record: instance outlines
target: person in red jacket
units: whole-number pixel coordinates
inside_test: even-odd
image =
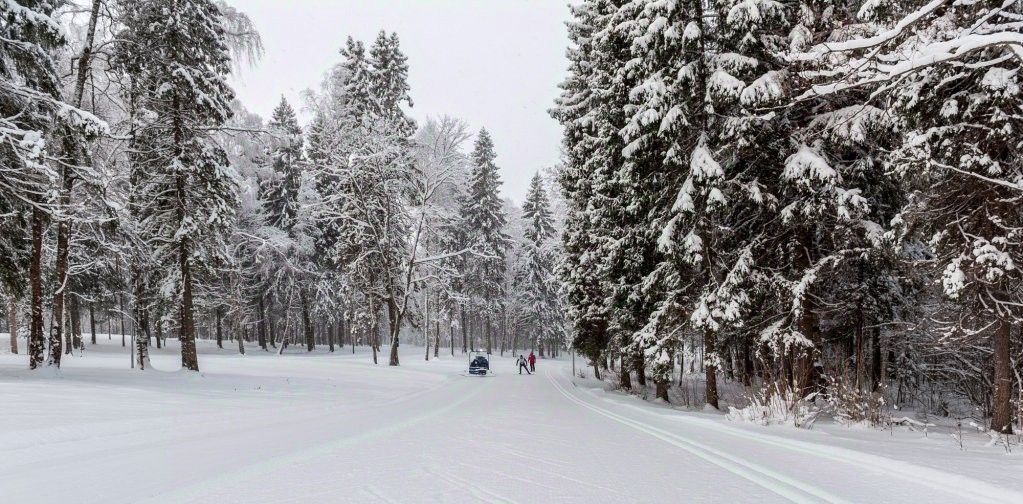
[[[535,372],[535,367],[536,357],[532,350],[528,356],[528,360],[531,372]]]

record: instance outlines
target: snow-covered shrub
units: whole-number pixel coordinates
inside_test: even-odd
[[[747,396],[748,406],[741,408],[730,407],[726,418],[731,421],[755,423],[760,425],[785,424],[790,424],[798,428],[810,429],[821,411],[815,404],[816,392],[803,397],[789,389],[782,391],[775,387],[768,387],[760,392],[755,392]]]
[[[837,378],[829,378],[829,384],[824,397],[828,410],[833,416],[836,422],[847,426],[856,425],[862,425],[875,428],[890,425],[891,415],[884,396],[883,388],[870,392],[859,390],[847,377],[841,376]]]

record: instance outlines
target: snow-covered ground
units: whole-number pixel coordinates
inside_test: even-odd
[[[0,354],[0,502],[246,502],[587,502],[1023,502],[1023,457],[999,447],[961,449],[950,440],[908,431],[882,432],[825,425],[811,431],[730,423],[720,414],[682,412],[603,389],[601,383],[572,376],[569,361],[539,361],[537,375],[519,377],[510,358],[495,358],[495,378],[461,377],[465,360],[459,356],[424,362],[422,348],[402,347],[402,367],[373,366],[365,350],[307,354],[294,346],[283,357],[250,348],[247,356],[201,342],[201,375],[178,371],[177,346],[154,352],[154,371],[134,372],[119,340],[101,336],[99,345],[87,347],[86,356],[69,358],[60,373],[26,371],[24,355]],[[0,348],[8,348],[6,335],[0,337]]]

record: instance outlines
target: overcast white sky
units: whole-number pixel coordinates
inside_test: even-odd
[[[248,109],[267,118],[282,94],[298,107],[302,90],[317,87],[325,71],[340,60],[339,50],[349,34],[370,44],[380,29],[398,32],[404,52],[408,55],[413,102],[412,116],[421,121],[427,117],[446,114],[465,119],[475,131],[484,125],[493,135],[504,184],[504,194],[521,203],[533,172],[559,161],[560,127],[547,113],[558,93],[557,85],[568,66],[563,54],[568,43],[564,22],[569,16],[567,0],[228,0],[252,18],[263,37],[266,53],[256,68],[246,70],[233,82],[238,96]]]

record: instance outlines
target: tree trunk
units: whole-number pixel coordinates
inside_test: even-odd
[[[704,351],[706,391],[706,404],[716,409],[719,409],[719,403],[716,376],[716,365],[712,362],[716,362],[715,339],[713,332],[709,330],[704,330]]]
[[[863,311],[861,306],[857,306],[857,319],[855,329],[855,347],[854,351],[855,367],[855,383],[856,389],[861,391],[866,389],[866,371],[865,344],[864,339],[865,337]]]
[[[91,334],[91,344],[93,345],[97,344],[96,331],[96,324],[95,317],[94,302],[90,300],[89,307],[90,328]]]
[[[623,356],[621,363],[619,374],[619,381],[620,387],[624,390],[631,390],[632,387],[631,382],[631,377],[629,369],[626,364],[626,360]]]
[[[83,347],[80,305],[80,301],[77,296],[72,295],[69,302],[70,308],[70,317],[72,341],[72,348],[81,350]]]
[[[335,350],[335,338],[336,334],[335,331],[338,326],[334,323],[331,323],[326,329],[327,333],[327,341],[329,350],[332,354]]]
[[[28,345],[29,363],[31,369],[35,369],[43,362],[45,347],[45,343],[43,331],[41,264],[43,249],[42,245],[43,231],[43,211],[33,206],[31,219],[32,253],[30,267],[30,288],[31,292],[30,305],[30,329]]]
[[[661,399],[666,402],[671,402],[669,401],[667,381],[662,380],[658,379],[659,380],[655,380],[655,392],[656,398]]]
[[[484,316],[483,325],[483,330],[485,334],[487,355],[492,355],[492,340],[491,327],[489,313]]]
[[[17,306],[16,300],[12,297],[8,300],[8,330],[10,337],[10,350],[12,354],[18,354],[18,348],[17,337],[18,333]]]
[[[997,323],[993,340],[994,385],[992,396],[992,409],[991,430],[1003,434],[1009,434],[1013,433],[1012,420],[1012,408],[1011,404],[1012,394],[1011,345],[1011,322],[1007,319],[1001,319]]]
[[[193,371],[199,371],[197,356],[193,312],[192,281],[190,264],[188,260],[188,253],[187,240],[183,239],[180,245],[179,252],[180,259],[179,264],[182,277],[182,298],[180,312],[180,328],[179,337],[181,344],[181,360],[183,368]],[[179,176],[179,191],[184,191],[183,182]]]
[[[234,334],[238,344],[239,355],[245,355],[245,341],[246,339],[240,331],[240,322],[237,315],[232,316],[232,330]]]
[[[388,301],[388,315],[390,339],[389,360],[389,366],[399,366],[399,361],[398,350],[399,346],[398,341],[400,330],[399,312],[395,301],[392,299]]]
[[[463,354],[467,353],[468,349],[468,330],[465,309],[464,304],[460,309],[461,324],[462,334],[462,350]]]
[[[136,363],[140,371],[148,368],[150,364],[148,350],[148,338],[136,335],[135,339],[136,351]],[[139,309],[137,307],[135,317],[139,322],[139,328],[145,335],[150,331],[149,324],[149,316],[148,309],[143,308]]]
[[[278,321],[275,319],[273,310],[274,308],[274,304],[272,298],[269,301],[267,308],[267,325],[269,333],[268,334],[268,340],[270,347],[277,349],[277,337],[279,330],[277,325]]]
[[[258,301],[259,317],[257,326],[258,338],[258,342],[261,349],[268,352],[267,338],[266,315],[263,296],[261,294]]]
[[[223,349],[222,319],[221,307],[220,309],[219,305],[215,310],[216,339],[216,343],[219,349]]]
[[[50,344],[49,365],[60,367],[63,341],[65,330],[65,293],[68,287],[68,280],[67,275],[69,255],[69,223],[66,216],[61,216],[58,212],[57,231],[56,272],[55,289],[52,304],[53,323],[50,330]],[[60,171],[63,181],[61,193],[59,200],[62,207],[70,206],[69,196],[72,180],[67,167],[63,166]],[[64,347],[70,352],[70,339]]]
[[[880,342],[880,327],[876,327],[872,329],[871,336],[871,351],[872,355],[871,364],[871,382],[872,390],[874,391],[878,390],[882,383],[881,364],[882,356]]]
[[[424,296],[424,311],[425,319],[423,327],[424,340],[425,348],[426,346],[425,360],[429,362],[430,356],[430,348],[431,344],[430,339],[430,306],[429,292],[427,291]]]
[[[162,348],[165,341],[165,338],[163,330],[163,326],[162,311],[158,309],[156,313],[156,324],[155,322],[156,329],[156,338],[157,349]]]
[[[434,356],[435,358],[439,357],[440,335],[440,324],[439,320],[435,320],[434,325],[435,323]]]
[[[648,385],[647,384],[645,373],[645,363],[642,356],[638,356],[634,358],[634,367],[636,371],[637,375],[637,381],[640,386],[644,388]]]
[[[308,353],[311,352],[315,349],[315,334],[311,323],[308,299],[308,296],[304,288],[300,290],[300,294],[302,305],[302,317],[304,334]]]
[[[374,365],[378,363],[377,352],[378,348],[377,345],[377,341],[379,337],[379,323],[380,317],[375,307],[371,302],[370,309],[373,318],[372,329],[371,327],[372,332],[369,343],[372,349],[372,356]]]

